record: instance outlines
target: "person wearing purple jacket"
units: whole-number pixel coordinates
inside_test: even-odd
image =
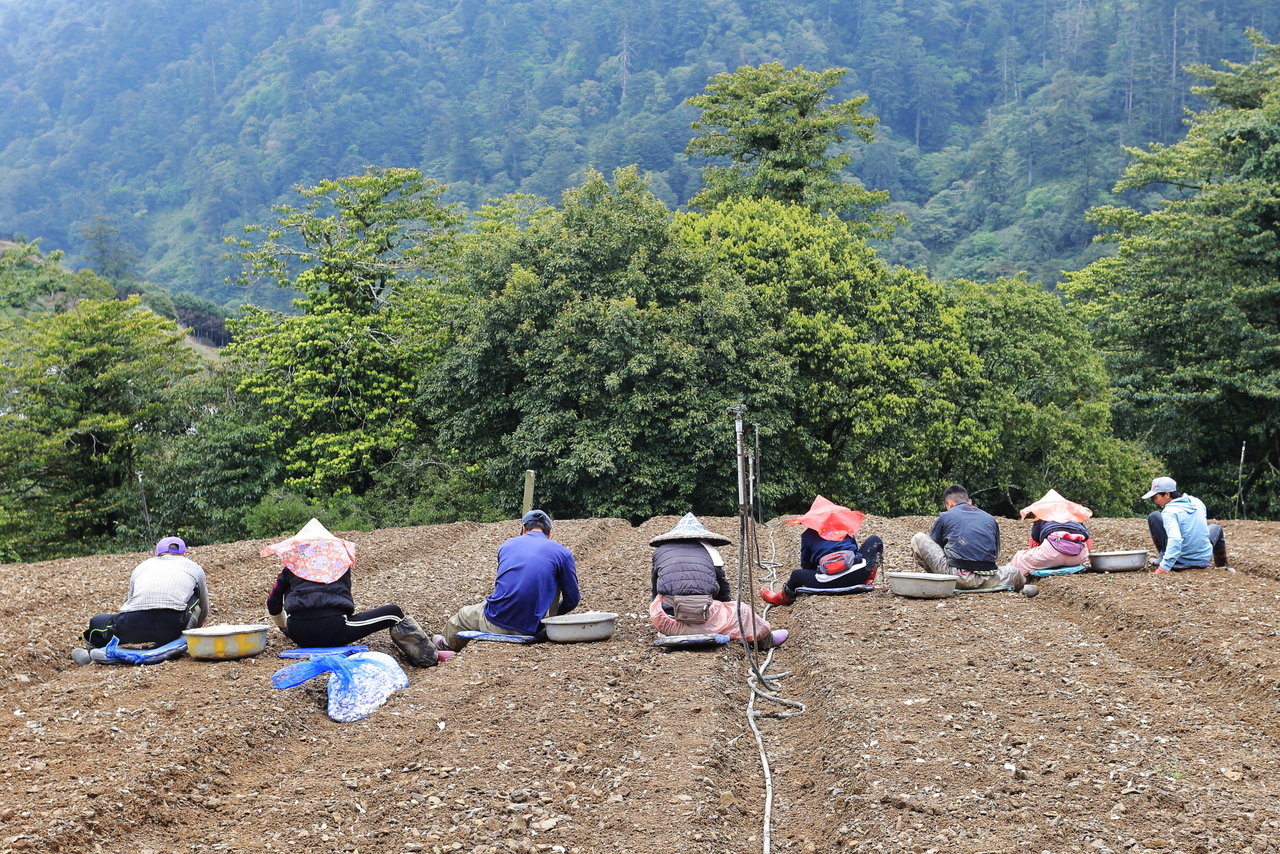
[[[462,608],[447,621],[442,634],[434,638],[437,647],[458,651],[465,647],[467,639],[458,637],[458,632],[468,630],[511,635],[540,635],[543,617],[570,613],[581,600],[573,555],[566,547],[550,539],[551,519],[542,510],[531,510],[522,517],[522,534],[506,541],[498,548],[498,566],[494,592],[483,601]]]

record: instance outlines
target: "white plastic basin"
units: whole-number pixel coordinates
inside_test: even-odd
[[[542,621],[549,640],[553,642],[564,643],[604,640],[613,635],[617,613],[591,611],[578,614],[569,614],[546,618]]]
[[[897,595],[912,598],[946,598],[953,594],[957,580],[956,576],[919,572],[888,572],[891,591]]]

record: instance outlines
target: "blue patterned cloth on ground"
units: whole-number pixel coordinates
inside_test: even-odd
[[[727,635],[721,634],[709,634],[679,635],[659,635],[652,645],[666,647],[713,645],[722,645],[728,643],[731,638]]]
[[[1076,565],[1078,566],[1061,567],[1031,570],[1030,575],[1034,577],[1047,577],[1073,574],[1085,571],[1086,567],[1083,565]]]
[[[527,644],[537,642],[538,638],[531,635],[508,635],[470,630],[459,631],[456,635],[469,641],[487,641],[509,643]]]

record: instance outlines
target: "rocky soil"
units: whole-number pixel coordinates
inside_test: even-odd
[[[586,607],[619,612],[618,630],[609,642],[572,645],[477,644],[438,669],[408,671],[412,682],[365,722],[343,725],[326,718],[324,678],[284,692],[270,686],[287,642],[275,629],[266,655],[234,662],[174,661],[147,667],[74,666],[67,654],[90,615],[119,605],[137,554],[0,566],[0,851],[138,852],[536,852],[755,852],[763,847],[766,782],[746,716],[748,664],[742,648],[660,653],[648,622],[649,538],[671,528],[674,516],[632,527],[619,519],[557,522],[554,535],[575,551]],[[1085,574],[1044,580],[1037,599],[999,593],[910,601],[883,590],[854,597],[807,597],[768,616],[793,637],[772,659],[781,695],[807,705],[799,717],[759,719],[772,781],[771,850],[802,852],[1269,852],[1280,850],[1280,754],[1272,728],[1280,710],[1280,523],[1226,522],[1233,572]],[[397,602],[431,629],[491,588],[495,549],[516,525],[465,523],[348,534],[362,549],[354,583],[358,607]],[[279,565],[258,556],[261,540],[192,549],[209,574],[216,623],[263,622],[263,601]],[[889,569],[912,569],[907,540],[931,520],[870,518],[862,533],[885,537]],[[1144,521],[1124,519],[1092,523],[1099,550],[1147,547]],[[783,576],[796,565],[797,529],[775,525],[758,531],[763,557],[777,557]],[[1024,541],[1030,525],[1006,521],[1006,556]],[[737,519],[706,519],[708,526],[737,538]],[[369,645],[396,655],[384,632]],[[783,707],[757,702],[767,715]]]

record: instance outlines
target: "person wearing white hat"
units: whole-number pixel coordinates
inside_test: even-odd
[[[1207,523],[1207,511],[1201,499],[1180,492],[1173,477],[1162,476],[1154,479],[1148,492],[1141,497],[1154,501],[1159,509],[1148,516],[1149,533],[1159,554],[1156,573],[1208,567],[1210,562],[1219,567],[1227,566],[1227,554],[1224,534],[1220,525]]]
[[[130,578],[128,596],[118,613],[99,614],[92,618],[82,637],[89,648],[103,648],[115,637],[120,643],[164,645],[179,638],[184,630],[202,626],[209,613],[210,605],[205,573],[200,565],[186,556],[187,546],[181,538],[174,536],[161,539],[156,546],[155,555],[136,566]],[[72,649],[72,658],[79,664],[89,664],[91,659],[86,648]]]
[[[788,637],[787,630],[773,630],[765,620],[755,614],[750,605],[733,601],[729,584],[723,568],[724,562],[716,546],[730,544],[728,538],[710,531],[691,513],[687,513],[670,532],[652,538],[650,545],[655,547],[652,560],[650,617],[654,626],[663,635],[721,634],[740,640],[745,632],[759,650],[769,649],[781,645]]]

